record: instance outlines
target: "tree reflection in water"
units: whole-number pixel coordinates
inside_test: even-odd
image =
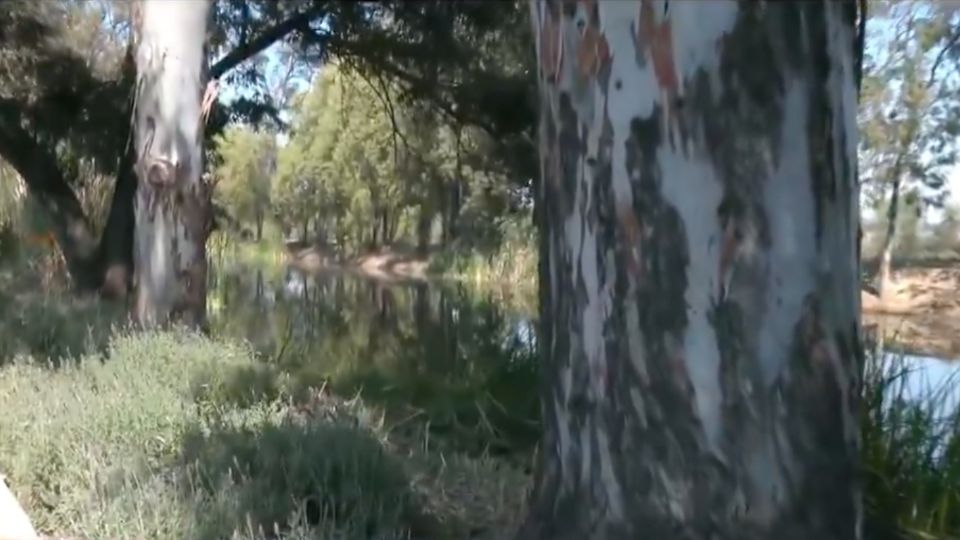
[[[237,268],[226,271],[221,268],[211,280],[212,325],[217,335],[247,340],[266,362],[273,362],[302,387],[325,387],[348,398],[359,393],[366,402],[381,405],[392,423],[413,417],[428,428],[433,441],[467,451],[503,453],[528,452],[537,441],[539,408],[537,389],[535,330],[528,310],[509,309],[490,296],[480,295],[460,286],[419,283],[392,285],[340,273],[309,275],[288,269],[268,275],[262,270]]]

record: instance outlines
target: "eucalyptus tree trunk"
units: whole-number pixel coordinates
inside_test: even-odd
[[[858,211],[854,1],[741,2],[736,0],[567,2],[531,0],[541,91],[541,337],[544,371],[542,392],[545,432],[528,516],[518,539],[858,539],[862,512],[858,471],[858,407],[861,363],[857,247]]]
[[[901,170],[900,172],[899,159],[893,170],[890,201],[886,213],[887,222],[882,247],[878,275],[878,295],[882,306],[887,306],[892,298],[891,281],[892,256],[897,232],[897,223],[899,210],[900,180]]]
[[[136,282],[135,318],[142,324],[150,325],[176,322],[198,327],[205,323],[206,301],[206,243],[211,219],[210,187],[202,177],[203,153],[201,99],[206,75],[205,38],[210,5],[209,0],[170,1],[166,0],[142,0],[139,43],[137,54],[138,84],[136,110],[137,177],[135,256]]]

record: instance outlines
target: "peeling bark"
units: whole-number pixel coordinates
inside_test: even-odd
[[[204,43],[210,8],[209,0],[174,2],[162,0],[142,0],[137,60],[138,78],[136,109],[137,193],[135,204],[136,227],[135,242],[136,295],[134,317],[142,325],[153,325],[176,322],[195,327],[203,327],[206,315],[206,243],[212,216],[210,186],[202,177],[203,155],[202,95],[206,76]]]
[[[518,539],[810,539],[859,539],[862,508],[857,470],[859,441],[857,415],[861,349],[858,283],[858,187],[856,172],[855,10],[847,2],[711,2],[531,0],[541,91],[540,137],[541,325],[545,377],[542,390],[545,432],[530,513]]]

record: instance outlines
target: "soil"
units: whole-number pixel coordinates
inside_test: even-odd
[[[952,359],[960,358],[960,265],[953,264],[939,267],[929,266],[916,266],[894,270],[887,298],[882,302],[868,281],[861,292],[861,301],[864,327],[870,332],[880,329],[897,343],[903,351],[914,354]]]
[[[340,271],[353,273],[384,282],[425,282],[432,277],[429,272],[430,260],[429,255],[419,254],[414,249],[401,246],[384,247],[355,257],[345,258],[338,256],[334,250],[323,246],[307,246],[287,245],[287,262],[296,268],[313,273],[319,273],[327,271]]]

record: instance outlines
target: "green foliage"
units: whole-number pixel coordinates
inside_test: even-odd
[[[22,253],[15,257],[4,259],[0,265],[0,367],[19,356],[27,356],[39,361],[57,364],[63,360],[85,352],[99,350],[104,347],[113,328],[123,320],[122,307],[98,302],[92,299],[77,298],[66,291],[50,291],[45,294],[24,291],[42,290],[42,284],[34,281],[40,272],[35,261]]]
[[[960,132],[960,102],[957,98],[957,81],[942,69],[936,75],[932,70],[942,46],[952,32],[947,19],[928,2],[893,2],[868,22],[868,47],[864,62],[864,74],[859,115],[860,139],[860,171],[866,206],[885,214],[892,189],[898,189],[901,199],[908,197],[920,202],[919,211],[930,205],[939,206],[943,202],[947,172],[957,159],[956,137]]]
[[[510,294],[521,296],[521,305],[536,307],[537,302],[538,264],[538,247],[529,222],[507,218],[499,218],[490,229],[498,234],[496,250],[456,247],[442,251],[431,260],[430,270],[441,275],[462,279],[480,290],[501,291],[505,288],[510,289]]]
[[[456,486],[464,503],[482,494],[491,504],[512,480],[480,461],[449,456],[450,468],[419,451],[398,452],[375,421],[378,416],[357,402],[347,402],[319,393],[309,402],[295,401],[281,383],[268,394],[246,392],[259,365],[247,348],[179,333],[117,335],[105,357],[92,356],[56,371],[20,363],[0,370],[0,433],[0,466],[40,531],[89,538],[269,538],[277,530],[282,538],[355,538],[461,538],[464,516],[482,523],[493,516],[483,514],[450,498],[447,491]],[[504,496],[497,511],[514,513],[517,507]],[[463,482],[475,482],[476,492],[465,491]]]
[[[949,412],[944,406],[956,405],[956,379],[951,377],[928,389],[921,396],[907,396],[904,392],[909,369],[895,356],[872,358],[867,362],[864,384],[864,413],[861,418],[862,455],[865,469],[865,502],[867,513],[865,538],[907,538],[911,539],[954,538],[960,535],[960,408]]]
[[[276,154],[274,135],[266,131],[255,131],[248,126],[232,125],[222,134],[215,137],[213,143],[216,149],[217,163],[214,172],[217,188],[215,198],[223,204],[233,217],[244,223],[252,223],[257,228],[258,240],[261,235],[263,224],[270,211],[271,178],[275,164]]]
[[[293,128],[288,143],[280,150],[272,195],[279,218],[288,230],[304,229],[309,236],[311,223],[321,240],[349,251],[407,240],[424,250],[437,242],[455,243],[459,249],[479,251],[485,257],[497,251],[504,240],[506,223],[523,223],[530,215],[523,199],[526,190],[511,184],[509,169],[494,156],[494,142],[483,131],[446,122],[428,107],[403,100],[399,88],[329,63],[320,73],[311,91],[295,99]]]

